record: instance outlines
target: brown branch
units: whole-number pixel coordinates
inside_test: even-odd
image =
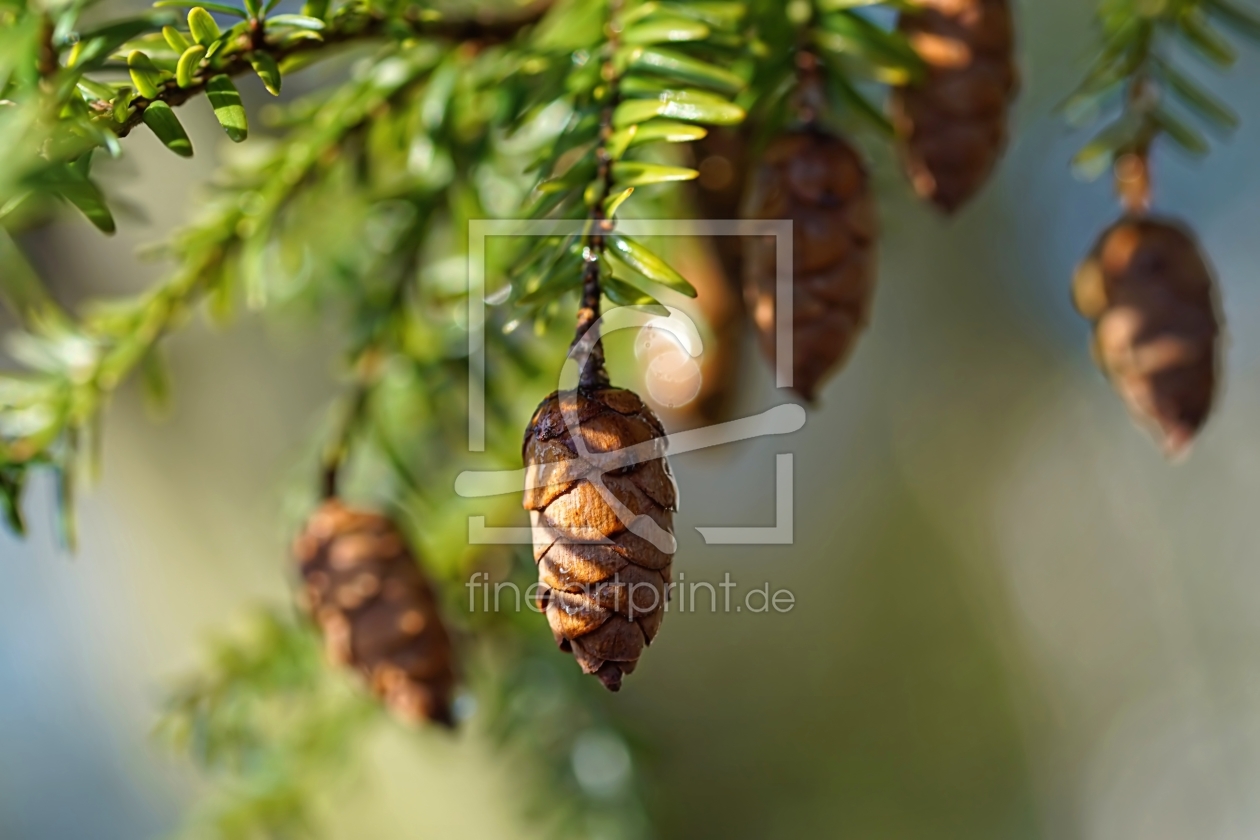
[[[56,50],[53,43],[53,39],[55,27],[51,18],[46,14],[42,18],[37,65],[37,70],[42,79],[51,79],[59,68]]]
[[[331,499],[339,496],[339,482],[341,470],[350,453],[352,439],[366,417],[375,383],[375,372],[368,374],[360,372],[360,379],[351,397],[331,446],[324,456],[320,478],[321,498]]]
[[[268,54],[277,63],[296,55],[326,50],[333,47],[387,37],[400,23],[408,28],[409,35],[456,42],[473,42],[485,45],[501,43],[509,40],[526,27],[538,22],[551,6],[551,0],[540,0],[516,16],[506,17],[486,15],[457,20],[447,19],[428,20],[387,18],[375,15],[346,16],[324,31],[322,41],[300,40],[285,47],[266,41],[264,29],[259,25],[241,36],[241,49],[226,56],[223,62],[201,72],[188,87],[181,88],[174,80],[165,81],[155,98],[136,97],[129,105],[134,110],[123,123],[108,122],[118,136],[123,137],[143,121],[144,112],[155,100],[177,107],[204,91],[210,79],[217,75],[239,76],[252,70],[251,58],[260,53]]]

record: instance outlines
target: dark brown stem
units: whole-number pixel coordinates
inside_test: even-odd
[[[373,384],[366,381],[359,381],[334,440],[333,446],[325,456],[321,476],[322,499],[330,499],[338,496],[340,471],[348,457],[352,440],[368,411]]]
[[[294,55],[325,51],[334,46],[388,37],[399,24],[407,25],[413,37],[485,44],[502,43],[539,20],[551,5],[551,0],[545,0],[532,5],[519,15],[511,17],[479,17],[456,20],[408,20],[388,19],[375,15],[360,15],[347,17],[325,30],[321,41],[301,40],[284,47],[266,41],[262,26],[243,36],[245,48],[226,57],[223,62],[202,73],[187,88],[181,88],[172,80],[165,82],[155,98],[136,97],[131,103],[132,112],[124,122],[118,124],[107,117],[101,119],[120,137],[125,136],[143,121],[144,112],[153,101],[162,101],[171,106],[178,106],[204,91],[210,78],[220,75],[235,76],[251,71],[251,58],[259,53],[267,53],[278,63]]]
[[[249,19],[249,30],[250,48],[251,52],[256,52],[266,50],[265,31],[263,22],[256,18]]]
[[[590,329],[594,327],[600,316],[600,303],[602,294],[598,252],[585,262],[583,273],[583,288],[581,304],[578,312],[576,332],[574,344],[580,342]],[[602,340],[597,336],[579,376],[579,387],[588,390],[603,388],[610,384],[610,379],[606,371],[604,350]],[[595,244],[596,238],[592,236],[590,248],[602,247]]]
[[[46,15],[42,19],[38,59],[38,73],[45,80],[50,79],[57,71],[59,67],[57,52],[53,43],[54,25],[50,17]]]
[[[596,182],[599,187],[588,216],[589,230],[585,238],[584,262],[582,278],[582,296],[573,344],[577,345],[599,320],[601,307],[601,257],[606,246],[606,238],[613,226],[603,209],[612,187],[612,162],[607,145],[613,133],[612,118],[619,99],[618,80],[613,58],[619,45],[620,31],[617,19],[622,0],[609,0],[608,41],[602,75],[609,88],[608,98],[601,113],[599,141],[595,153],[597,160]],[[579,375],[579,388],[590,390],[606,387],[611,383],[605,367],[604,349],[601,338],[596,335],[588,357]]]
[[[601,256],[606,246],[606,234],[612,229],[612,222],[606,217],[603,206],[611,188],[611,162],[605,145],[611,133],[611,116],[614,105],[610,104],[605,110],[602,120],[600,145],[595,152],[599,161],[597,175],[601,185],[600,194],[589,215],[590,231],[586,238],[582,279],[582,296],[577,318],[574,345],[580,342],[592,328],[599,329],[596,325],[601,313]],[[604,350],[601,338],[597,335],[588,357],[580,373],[579,386],[585,389],[595,389],[608,386],[611,381],[606,371]]]

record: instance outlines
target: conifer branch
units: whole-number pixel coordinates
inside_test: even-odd
[[[1260,39],[1260,12],[1247,5],[1231,5],[1208,0],[1180,0],[1149,7],[1133,3],[1103,4],[1097,18],[1103,36],[1100,54],[1075,92],[1061,106],[1071,121],[1085,114],[1091,119],[1102,107],[1111,106],[1119,113],[1080,150],[1073,163],[1078,172],[1088,177],[1098,177],[1110,167],[1117,170],[1117,186],[1127,206],[1136,207],[1149,203],[1149,175],[1145,160],[1154,144],[1165,139],[1190,156],[1201,157],[1211,150],[1203,129],[1226,135],[1238,126],[1239,118],[1231,108],[1178,66],[1183,53],[1194,55],[1219,71],[1228,71],[1236,61],[1236,51],[1228,38],[1216,27],[1253,40]]]
[[[57,53],[53,42],[55,27],[53,20],[46,13],[42,16],[39,38],[37,64],[37,70],[42,79],[50,79],[58,70]]]
[[[248,226],[261,224],[258,217],[250,217],[239,201],[231,201],[209,219],[177,236],[173,248],[181,266],[174,276],[133,300],[113,303],[104,308],[105,317],[91,316],[75,322],[68,315],[44,326],[34,325],[35,334],[23,338],[54,358],[60,358],[62,342],[92,348],[89,360],[77,359],[74,369],[47,370],[38,380],[47,393],[42,399],[54,408],[49,426],[38,433],[0,441],[0,461],[22,467],[47,461],[60,464],[72,459],[74,451],[61,446],[64,437],[77,429],[90,426],[117,387],[155,352],[161,340],[185,321],[189,312],[230,278],[224,276],[229,264],[246,242]],[[269,180],[257,190],[267,194],[267,215],[279,214],[299,191],[309,175],[329,153],[334,153],[371,120],[378,96],[388,103],[414,89],[415,78],[399,82],[392,91],[370,92],[354,86],[324,106],[331,118],[297,139],[304,142],[305,154],[298,158],[276,158],[284,163],[266,169]]]
[[[420,17],[388,17],[378,14],[353,14],[339,17],[323,31],[321,40],[302,40],[281,44],[266,40],[265,21],[252,20],[250,31],[242,35],[243,49],[229,54],[225,60],[195,77],[192,84],[181,88],[174,79],[163,82],[154,98],[136,97],[129,103],[132,111],[125,121],[119,123],[108,117],[102,117],[119,137],[126,136],[143,121],[145,110],[157,100],[172,106],[179,106],[205,91],[211,78],[221,75],[235,77],[252,71],[255,62],[260,55],[267,55],[277,64],[292,57],[312,53],[328,54],[337,47],[403,34],[407,37],[428,38],[458,43],[496,44],[508,41],[525,28],[538,22],[551,6],[551,0],[542,0],[516,16],[484,16],[462,19],[428,19]]]

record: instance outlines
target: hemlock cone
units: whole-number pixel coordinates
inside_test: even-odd
[[[1175,220],[1128,216],[1105,232],[1076,274],[1072,291],[1076,308],[1094,324],[1094,356],[1138,421],[1152,430],[1170,456],[1184,452],[1210,415],[1217,384],[1221,327],[1213,275],[1192,233]]]
[[[876,212],[865,169],[856,151],[842,139],[810,129],[780,136],[768,145],[751,185],[746,217],[793,220],[793,389],[811,401],[821,381],[847,358],[869,319],[876,277]],[[766,355],[773,363],[776,346],[776,250],[773,237],[745,237],[745,299]]]
[[[924,78],[917,83],[895,89],[891,101],[892,118],[904,164],[916,193],[952,214],[977,192],[995,167],[1007,141],[1007,110],[1018,88],[1012,16],[1007,0],[919,0],[920,10],[902,13],[897,24],[926,65]]]
[[[453,655],[450,639],[439,615],[434,594],[395,523],[380,514],[347,508],[339,499],[327,500],[309,519],[293,550],[303,576],[310,612],[322,631],[330,661],[353,668],[363,675],[372,691],[398,716],[409,721],[428,719],[452,726],[450,703],[454,684]]]
[[[523,504],[530,512],[540,585],[539,599],[560,649],[571,652],[585,673],[596,675],[607,688],[617,692],[625,675],[633,672],[644,647],[652,643],[664,616],[674,549],[672,513],[677,509],[677,492],[664,452],[664,430],[652,411],[630,390],[608,387],[553,393],[540,404],[526,430],[522,453],[529,482]],[[594,482],[600,482],[622,508],[619,515]],[[646,444],[648,457],[627,463]],[[569,413],[575,426],[571,435],[564,414]]]

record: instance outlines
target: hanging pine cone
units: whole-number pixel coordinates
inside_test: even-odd
[[[624,674],[632,673],[644,647],[653,641],[665,613],[674,547],[672,516],[678,496],[664,453],[664,431],[656,417],[632,391],[605,386],[551,394],[540,404],[527,428],[522,451],[529,481],[523,505],[530,512],[540,585],[539,602],[561,649],[572,653],[584,672],[596,675],[609,690],[618,691]],[[638,463],[626,463],[633,453],[611,454],[643,443],[652,451]],[[565,413],[573,418],[576,434],[570,434]]]
[[[1138,421],[1152,429],[1169,455],[1182,454],[1208,418],[1216,389],[1220,324],[1213,275],[1192,233],[1175,221],[1145,217],[1128,217],[1107,230],[1076,274],[1072,291],[1076,308],[1094,324],[1094,355],[1100,367],[1108,375]]]
[[[876,276],[876,212],[866,173],[857,152],[842,139],[811,130],[785,134],[772,141],[764,153],[750,189],[748,218],[793,220],[793,389],[810,400],[824,377],[846,359],[868,321]],[[776,251],[773,237],[745,237],[745,290],[747,304],[767,357],[774,361],[776,344]]]
[[[918,0],[919,11],[901,13],[897,26],[926,64],[926,76],[915,84],[895,90],[892,99],[892,117],[906,169],[916,193],[951,214],[974,195],[989,176],[1003,150],[1007,138],[1006,114],[1017,88],[1012,15],[1007,0]]]
[[[294,554],[300,566],[310,611],[322,631],[330,661],[359,670],[372,690],[395,714],[408,721],[427,719],[452,726],[450,703],[454,682],[452,646],[441,620],[433,593],[399,529],[385,516],[349,508],[337,499],[326,501],[312,516],[294,545]]]

